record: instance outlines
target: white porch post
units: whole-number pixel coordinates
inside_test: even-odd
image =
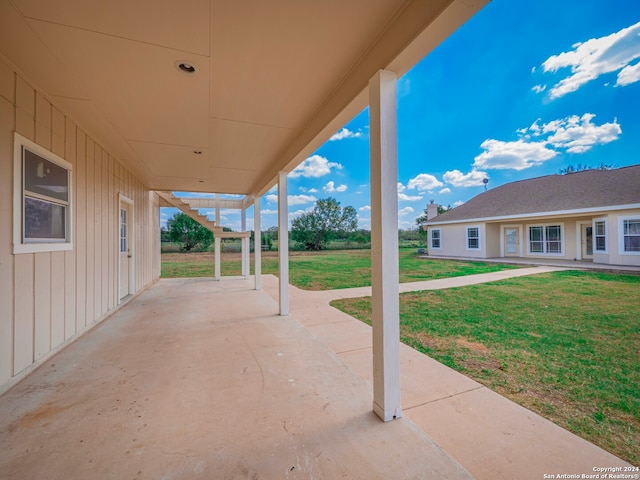
[[[373,358],[373,410],[385,422],[402,416],[400,396],[399,325],[398,217],[397,175],[396,86],[396,73],[382,70],[373,76],[369,82],[370,124],[371,215],[372,304]]]
[[[220,280],[220,252],[221,246],[220,237],[214,234],[214,277],[215,280]]]
[[[245,261],[245,271],[244,275],[245,279],[248,279],[250,275],[250,237],[246,237],[244,240],[245,244],[245,255],[244,253]]]
[[[216,193],[214,197],[215,201],[215,224],[216,226],[220,226],[220,215],[219,198],[219,194]]]
[[[247,253],[246,246],[246,240],[244,237],[240,239],[241,241],[241,275],[246,278],[248,277],[247,270],[247,261],[246,254]],[[246,233],[246,210],[243,208],[241,211],[241,231]]]
[[[279,172],[278,179],[278,244],[279,266],[279,311],[280,315],[285,316],[289,314],[289,293],[288,286],[289,282],[288,249],[288,203],[287,176],[287,172]]]
[[[254,200],[254,264],[255,286],[256,291],[261,289],[261,249],[262,245],[261,238],[260,206],[261,197],[256,197]]]
[[[214,260],[215,264],[214,271],[214,280],[220,280],[220,256],[221,242],[219,237],[214,234]],[[218,199],[219,199],[219,194],[216,193],[214,196],[215,202],[215,223],[216,227],[220,227],[220,211]]]

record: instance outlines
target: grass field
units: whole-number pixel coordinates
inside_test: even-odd
[[[350,250],[347,251],[290,252],[289,259],[290,282],[300,288],[310,290],[321,290],[367,286],[371,284],[371,269],[370,250]],[[467,262],[418,258],[416,248],[400,249],[399,265],[401,283],[496,271],[518,267],[513,266],[479,262]],[[200,253],[175,253],[162,255],[162,277],[214,276],[213,253],[209,252]],[[240,254],[223,252],[221,258],[221,272],[223,276],[240,275]],[[267,274],[278,274],[277,252],[262,252],[262,273]]]
[[[567,271],[524,277],[455,289],[401,294],[401,335],[403,342],[482,383],[493,390],[536,412],[635,465],[640,464],[640,276]],[[371,306],[369,298],[337,300],[332,305],[370,324]]]

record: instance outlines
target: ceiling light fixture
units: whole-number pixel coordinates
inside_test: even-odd
[[[177,61],[175,65],[178,70],[187,73],[191,74],[196,73],[198,69],[197,66],[192,63],[185,61]]]

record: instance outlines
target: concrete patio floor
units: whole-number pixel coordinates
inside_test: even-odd
[[[370,327],[329,306],[331,299],[362,295],[362,291],[307,292],[290,286],[291,316],[277,316],[277,278],[265,274],[262,291],[252,290],[252,280],[162,279],[0,397],[0,477],[10,479],[247,479],[386,479],[543,478],[544,474],[593,474],[593,467],[620,467],[628,464],[407,346],[400,348],[404,418],[384,424],[372,413],[372,360]],[[477,282],[506,278],[503,271],[493,276],[466,280]],[[439,286],[420,284],[407,287],[423,289]]]
[[[371,386],[345,364],[292,316],[277,316],[277,304],[266,292],[251,290],[251,280],[165,279],[150,288],[0,397],[0,479],[372,479],[471,478],[465,470],[408,419],[382,424],[371,410]]]

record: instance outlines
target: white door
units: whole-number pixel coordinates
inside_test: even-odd
[[[120,300],[130,294],[129,288],[130,268],[130,263],[131,255],[129,241],[129,211],[128,204],[124,203],[120,203],[120,210],[119,235],[119,293]]]
[[[505,256],[519,256],[519,227],[505,227],[504,233],[505,237]]]

